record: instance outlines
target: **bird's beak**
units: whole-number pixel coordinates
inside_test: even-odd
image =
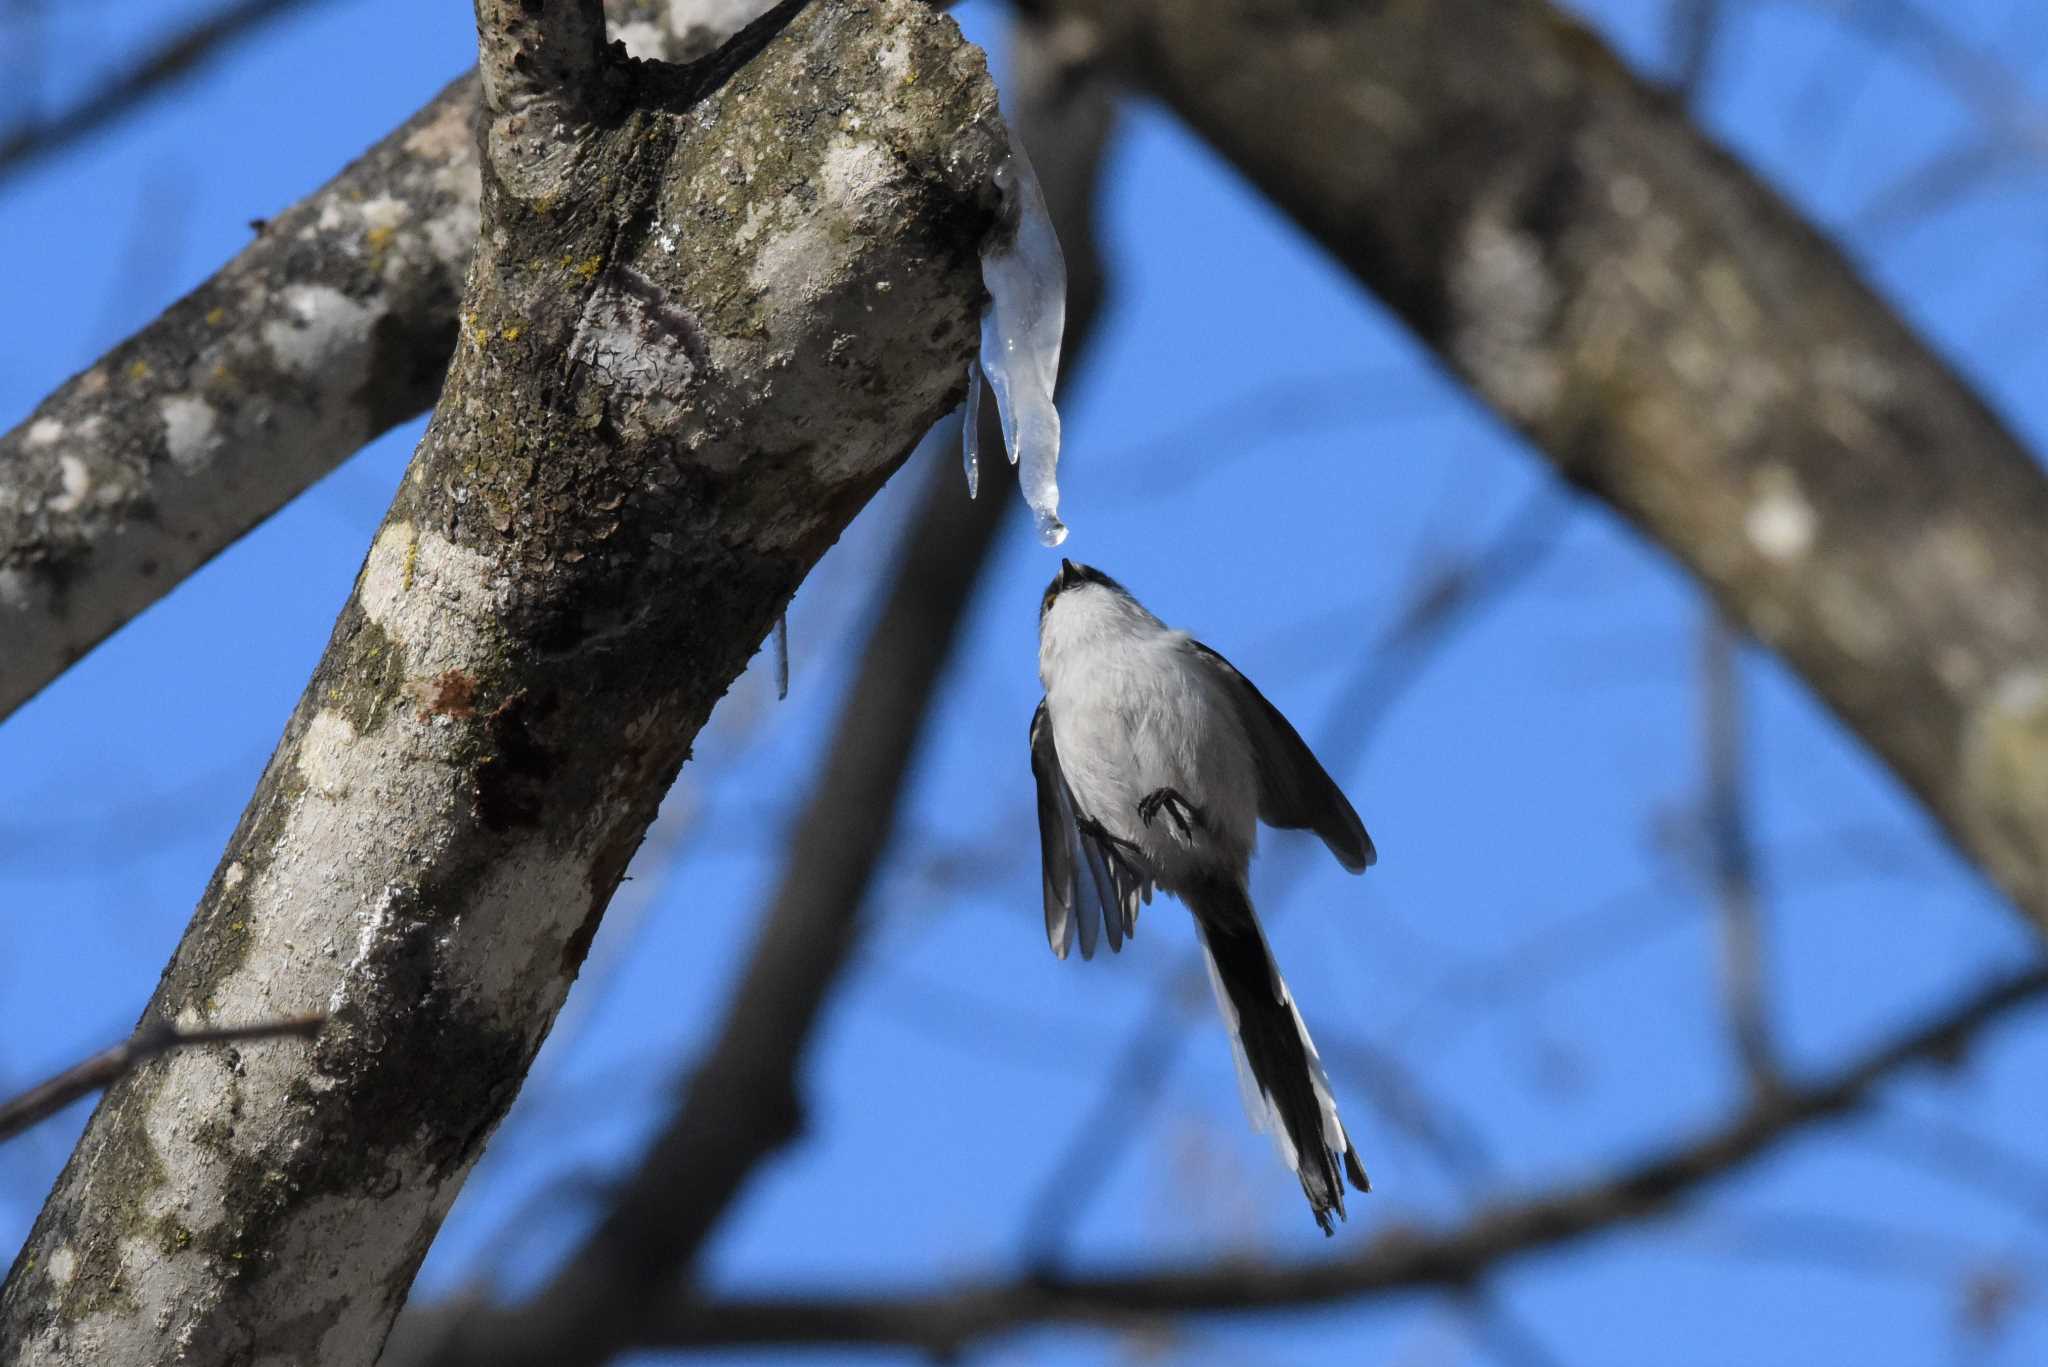
[[[1061,562],[1061,569],[1059,579],[1061,587],[1067,586],[1078,577],[1075,565],[1070,559],[1063,558]]]

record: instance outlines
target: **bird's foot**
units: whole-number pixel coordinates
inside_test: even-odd
[[[1149,828],[1162,810],[1178,826],[1182,840],[1192,839],[1194,828],[1202,823],[1202,812],[1171,787],[1162,787],[1151,792],[1137,803],[1137,813]]]
[[[1114,848],[1136,855],[1142,854],[1140,848],[1135,842],[1120,837],[1111,832],[1094,818],[1076,815],[1076,825],[1083,834],[1097,839]]]

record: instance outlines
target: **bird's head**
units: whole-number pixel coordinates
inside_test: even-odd
[[[1040,619],[1042,624],[1055,601],[1064,593],[1087,586],[1100,586],[1123,598],[1129,598],[1128,593],[1118,582],[1092,566],[1077,563],[1063,557],[1060,569],[1047,586],[1042,597]]]

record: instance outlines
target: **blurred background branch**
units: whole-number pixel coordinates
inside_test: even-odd
[[[318,0],[232,0],[153,45],[148,51],[104,80],[96,89],[57,114],[41,115],[25,111],[16,116],[12,127],[0,128],[0,187],[35,161],[63,153],[77,143],[224,57],[233,45],[295,10],[306,8]],[[30,13],[19,9],[12,22],[19,24],[33,22]],[[18,68],[13,79],[28,80],[27,74]]]

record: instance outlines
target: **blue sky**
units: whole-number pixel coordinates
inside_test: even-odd
[[[1379,843],[1380,866],[1355,880],[1300,837],[1269,835],[1253,884],[1378,1190],[1355,1204],[1338,1248],[1397,1222],[1454,1223],[1479,1200],[1547,1189],[1699,1132],[1741,1098],[1716,995],[1714,923],[1687,844],[1699,782],[1698,597],[1670,562],[1597,507],[1567,493],[1344,276],[1159,109],[1134,105],[1113,152],[1104,226],[1115,295],[1066,428],[1064,553],[1100,564],[1247,671],[1323,752]],[[855,971],[842,982],[806,1071],[812,1130],[749,1188],[711,1250],[711,1282],[749,1290],[907,1285],[1013,1271],[1030,1210],[1115,1060],[1192,945],[1179,909],[1155,903],[1124,955],[1058,964],[1043,947],[1024,728],[1035,699],[1035,603],[1056,562],[1016,518],[939,704]],[[23,1083],[119,1036],[144,1003],[325,640],[420,427],[382,439],[178,590],[0,728],[0,1084]],[[1864,1119],[1814,1129],[1662,1220],[1503,1267],[1487,1301],[1560,1362],[2029,1364],[2048,1358],[2048,1157],[2031,1204],[1900,1155],[1934,1123],[2037,1152],[2048,1015],[2035,1009],[1994,1030],[1961,1070],[1902,1077]],[[870,590],[927,470],[958,463],[946,444],[920,453],[819,568],[792,608],[793,692],[779,705],[764,667],[734,685],[604,930],[553,1041],[427,1263],[422,1297],[484,1280],[515,1294],[577,1237],[594,1177],[631,1156],[720,1010],[868,625]],[[468,5],[329,0],[239,46],[228,60],[88,145],[0,186],[0,423],[17,422],[40,396],[192,284],[473,60]],[[1735,3],[1701,107],[1712,129],[1827,230],[2037,450],[2048,448],[2038,310],[2048,276],[2041,163],[2021,160],[1922,207],[1900,187],[1984,129],[1985,111],[1941,75],[1957,58],[1822,3]],[[2039,947],[1903,794],[1768,656],[1745,655],[1750,799],[1762,852],[1773,1018],[1792,1066],[1819,1070]],[[1076,1265],[1326,1251],[1289,1176],[1243,1121],[1225,1042],[1201,991],[1153,1114],[1091,1142],[1104,1177],[1063,1241]],[[1420,1292],[1283,1318],[1195,1321],[1163,1347],[1172,1362],[1520,1364],[1469,1303]],[[1551,543],[1386,706],[1356,704],[1364,667],[1424,576],[1515,526],[1540,525]],[[100,2],[45,19],[39,98],[55,107],[196,4]],[[1965,0],[1938,10],[1942,30],[2048,112],[2048,14],[2026,0]],[[1360,1042],[1390,1052],[1470,1141],[1461,1167],[1405,1138],[1337,1057]],[[0,1249],[16,1247],[86,1114],[83,1106],[0,1151]],[[984,1363],[1121,1362],[1138,1344],[1062,1331],[1000,1340],[974,1355]],[[1663,4],[1609,3],[1585,11],[1641,69],[1661,71]],[[1971,1279],[2008,1273],[2028,1291],[1997,1337],[1972,1336],[1960,1316]],[[1002,10],[978,0],[958,10],[970,37],[995,42]],[[1544,957],[1563,930],[1596,915],[1590,943]]]

